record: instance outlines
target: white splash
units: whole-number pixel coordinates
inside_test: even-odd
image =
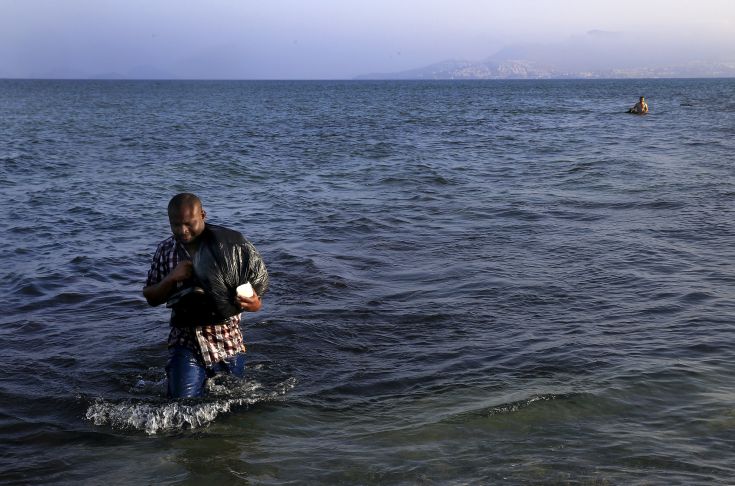
[[[235,388],[219,383],[211,383],[208,388],[209,398],[198,400],[191,400],[156,402],[147,402],[133,399],[114,402],[99,398],[87,408],[86,419],[99,426],[107,425],[114,428],[142,430],[151,435],[163,432],[202,428],[214,421],[219,414],[228,412],[234,407],[251,405],[256,403],[280,400],[291,389],[295,386],[296,379],[290,378],[269,390],[263,390],[262,384],[255,382],[244,382]]]

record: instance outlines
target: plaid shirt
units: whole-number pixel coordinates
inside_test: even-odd
[[[186,328],[171,327],[168,339],[168,347],[181,346],[193,350],[207,367],[239,352],[245,352],[245,347],[240,326],[241,313],[229,318],[222,323]],[[154,254],[147,278],[146,287],[160,282],[182,261],[190,261],[191,257],[184,246],[171,236],[159,244]],[[261,296],[267,285],[267,273],[258,253],[250,243],[251,260],[256,260],[257,266],[261,271],[258,280],[261,285],[253,285]],[[176,286],[177,290],[183,286],[183,282],[177,282]]]

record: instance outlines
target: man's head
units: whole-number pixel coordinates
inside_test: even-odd
[[[643,96],[642,95],[639,99],[640,102],[644,102],[645,101]]]
[[[173,197],[168,204],[168,213],[171,229],[174,236],[182,243],[186,244],[191,243],[199,237],[203,231],[205,226],[206,213],[203,209],[200,199],[196,195],[189,193],[180,193]]]

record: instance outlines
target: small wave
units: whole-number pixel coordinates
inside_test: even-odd
[[[544,402],[561,401],[581,401],[587,399],[594,399],[594,396],[588,393],[570,392],[568,393],[549,393],[533,395],[523,399],[474,410],[469,410],[465,412],[459,413],[447,419],[448,422],[464,422],[468,420],[480,417],[490,417],[500,415],[513,414],[526,409],[532,408]]]
[[[560,399],[565,399],[572,398],[574,394],[545,394],[541,395],[538,395],[522,400],[490,407],[479,412],[482,416],[491,416],[516,412],[523,409],[531,406],[536,402],[550,401]]]
[[[259,382],[245,382],[236,387],[231,387],[224,383],[211,383],[208,388],[210,396],[204,399],[190,399],[178,401],[147,401],[131,399],[117,401],[98,398],[87,409],[85,418],[98,426],[108,426],[118,429],[143,431],[150,435],[159,433],[202,428],[213,422],[220,414],[230,412],[233,408],[280,400],[296,383],[295,378],[290,378],[266,391]]]
[[[713,294],[709,292],[699,291],[694,291],[696,292],[691,292],[684,295],[679,298],[680,302],[695,304],[705,302],[710,300],[714,298]]]

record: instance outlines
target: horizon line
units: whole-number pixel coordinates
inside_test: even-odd
[[[0,81],[197,81],[208,82],[217,81],[278,82],[297,81],[301,82],[350,81],[360,82],[373,81],[493,81],[548,81],[571,80],[587,80],[592,81],[601,80],[655,80],[660,79],[664,80],[687,79],[735,79],[735,75],[726,76],[716,75],[694,75],[690,76],[643,76],[639,77],[633,76],[607,77],[565,76],[536,77],[482,78],[413,78],[381,77],[369,78],[360,76],[351,78],[227,78],[170,78],[104,77],[8,77],[0,76]]]

